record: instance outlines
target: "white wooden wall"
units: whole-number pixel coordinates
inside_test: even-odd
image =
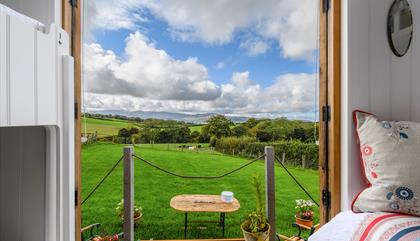
[[[355,142],[354,127],[352,116],[352,111],[356,109],[364,110],[376,114],[379,118],[389,120],[408,120],[420,122],[420,2],[416,0],[409,0],[412,8],[414,20],[414,32],[413,41],[408,53],[402,58],[396,57],[392,52],[389,46],[387,36],[387,15],[393,0],[342,0],[342,37],[343,41],[342,50],[342,178],[342,210],[349,208],[354,197],[364,186],[358,156],[358,149]]]
[[[5,5],[12,9],[28,16],[41,22],[47,26],[54,24],[61,26],[61,0],[0,0],[0,3]]]
[[[25,127],[23,128],[0,128],[0,215],[0,240],[20,241],[31,240],[45,240],[45,217],[46,210],[45,206],[46,190],[46,130],[42,127]]]

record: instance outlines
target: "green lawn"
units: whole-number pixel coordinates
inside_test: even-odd
[[[258,174],[264,179],[264,162],[257,162],[236,173],[221,180],[202,180],[180,179],[161,173],[141,162],[135,162],[135,199],[143,208],[143,219],[140,226],[136,230],[136,238],[145,239],[183,239],[183,221],[184,215],[173,210],[169,207],[169,202],[172,197],[179,194],[218,194],[224,190],[232,190],[241,204],[241,209],[237,212],[226,216],[226,237],[241,237],[240,224],[247,213],[254,208],[254,198],[251,183],[251,175]],[[136,147],[135,153],[161,166],[181,174],[190,175],[217,175],[233,169],[247,162],[246,159],[205,152],[181,151],[175,148],[166,149],[164,145],[141,145],[140,148]],[[122,232],[122,223],[116,215],[115,207],[122,198],[122,166],[121,164],[109,178],[83,206],[83,225],[99,222],[103,225],[101,231],[105,234]],[[116,161],[121,157],[123,145],[100,143],[83,147],[82,159],[82,198],[86,196],[88,193]],[[295,230],[291,228],[294,213],[295,199],[306,198],[305,194],[301,191],[280,167],[276,167],[277,230],[287,234],[292,234]],[[315,197],[319,196],[318,172],[313,170],[304,170],[290,167],[291,171]],[[214,224],[209,224],[206,229],[196,227],[189,231],[189,238],[218,238],[222,235],[220,229]],[[218,214],[196,214],[190,215],[191,219],[201,220],[218,219]]]

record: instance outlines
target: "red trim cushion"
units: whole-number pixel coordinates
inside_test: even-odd
[[[379,211],[403,213],[420,216],[420,123],[397,121],[381,121],[373,114],[356,110],[353,115],[357,133],[357,142],[359,145],[361,165],[368,187],[358,194],[351,205],[354,212],[374,212]]]

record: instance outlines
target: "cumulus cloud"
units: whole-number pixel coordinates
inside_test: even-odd
[[[163,50],[157,49],[154,43],[149,40],[139,32],[135,32],[126,39],[125,58],[123,59],[118,58],[114,52],[105,50],[98,44],[91,44],[85,45],[84,52],[84,73],[86,85],[86,91],[93,93],[102,94],[127,95],[135,97],[146,97],[151,99],[170,100],[212,100],[218,98],[221,93],[219,87],[211,81],[209,79],[207,70],[205,66],[199,63],[197,58],[192,57],[185,60],[180,60],[174,59]]]
[[[236,33],[242,31],[259,37],[273,40],[278,43],[279,48],[283,57],[294,59],[309,59],[316,48],[317,14],[318,2],[313,0],[301,0],[297,1],[283,0],[263,0],[259,1],[249,0],[234,1],[230,0],[216,0],[212,1],[198,0],[102,0],[96,1],[96,7],[86,14],[92,19],[93,28],[112,29],[126,28],[133,29],[139,21],[147,21],[147,13],[151,13],[156,17],[167,22],[169,26],[169,31],[172,37],[181,41],[198,41],[211,44],[224,44],[233,41]],[[261,43],[257,43],[254,53],[264,52],[268,48]]]
[[[268,43],[260,40],[250,39],[247,40],[243,42],[241,42],[240,47],[246,50],[247,55],[250,56],[254,56],[266,53],[269,49],[270,47]]]
[[[220,86],[221,93],[220,97],[213,100],[161,100],[142,97],[134,97],[127,95],[118,95],[87,93],[85,99],[87,110],[113,109],[155,111],[164,111],[194,113],[212,112],[216,112],[228,114],[271,118],[272,117],[286,116],[292,118],[313,119],[314,105],[316,96],[314,92],[315,88],[316,75],[312,74],[287,74],[278,76],[271,85],[264,88],[250,79],[250,72],[233,72],[230,82]]]

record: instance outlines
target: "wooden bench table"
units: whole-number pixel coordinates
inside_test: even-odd
[[[174,209],[185,213],[184,226],[184,238],[186,239],[187,235],[188,219],[188,213],[195,212],[220,213],[220,217],[219,221],[208,221],[206,222],[218,223],[222,228],[222,232],[223,238],[225,233],[225,214],[234,212],[240,209],[240,205],[239,201],[235,197],[232,203],[226,203],[221,201],[221,195],[179,195],[172,198],[170,202],[170,206]],[[189,221],[192,222],[200,222],[198,221]]]

